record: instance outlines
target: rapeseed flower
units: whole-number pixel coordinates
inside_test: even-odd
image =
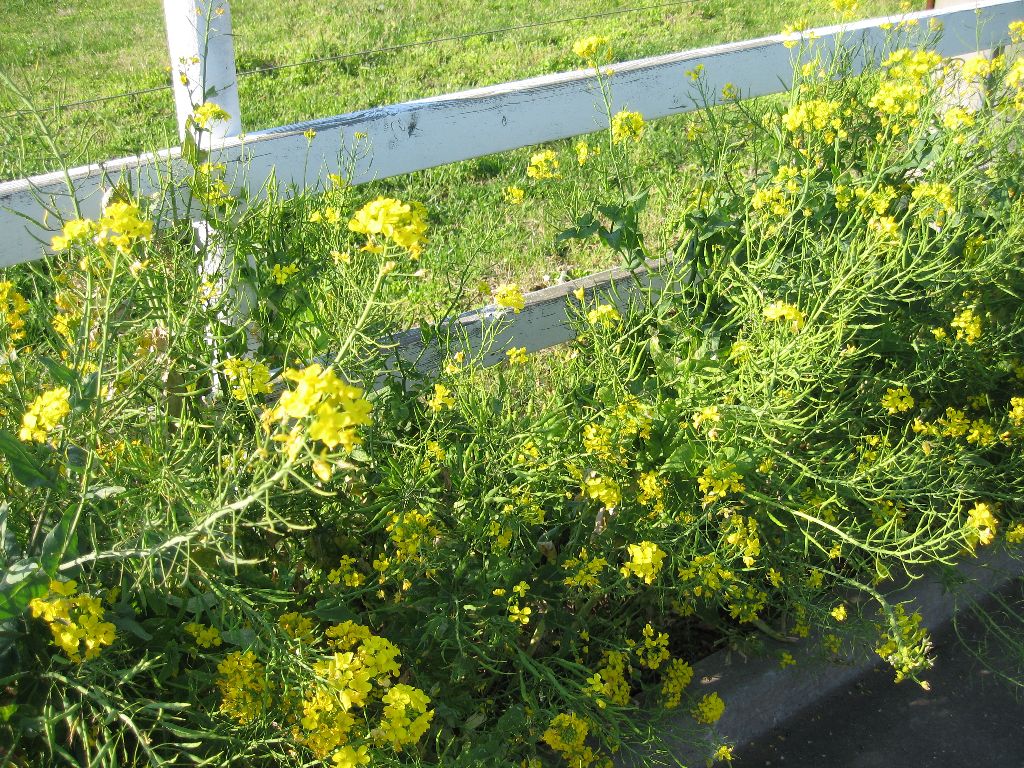
[[[915,403],[914,399],[911,395],[909,390],[905,385],[897,388],[888,388],[885,395],[881,398],[881,404],[889,414],[895,414],[908,411],[914,407]]]
[[[559,170],[560,164],[557,154],[552,150],[545,150],[532,155],[527,170],[527,176],[536,180],[543,180],[555,178],[560,175]]]
[[[611,130],[613,144],[632,139],[637,143],[641,140],[646,130],[646,124],[641,113],[622,110],[611,117]]]
[[[435,384],[432,396],[427,400],[427,404],[430,409],[435,412],[440,412],[447,408],[454,408],[455,401],[449,388],[441,384]]]
[[[596,62],[599,63],[610,61],[612,54],[612,49],[610,43],[609,38],[602,36],[589,36],[575,41],[572,47],[574,53],[579,57],[592,65]]]
[[[27,411],[23,414],[19,434],[19,440],[26,442],[45,442],[51,433],[58,428],[63,420],[71,411],[69,400],[71,391],[66,387],[60,387],[43,392],[30,403]]]
[[[765,306],[762,311],[764,318],[770,322],[774,322],[782,320],[788,323],[792,331],[796,332],[802,329],[805,323],[805,317],[802,311],[794,305],[780,301],[775,301]]]
[[[228,112],[218,105],[212,102],[204,102],[203,104],[195,108],[189,119],[192,123],[200,128],[204,129],[208,128],[211,122],[218,120],[227,120],[231,118]]]
[[[64,652],[71,661],[80,663],[98,658],[103,647],[112,644],[115,638],[116,629],[114,624],[102,621],[104,614],[101,599],[88,594],[76,594],[78,587],[77,582],[71,580],[63,582],[51,580],[46,597],[32,599],[28,606],[32,616],[47,623],[51,632],[54,644]]]
[[[702,697],[695,708],[692,713],[694,718],[700,723],[709,725],[718,721],[724,712],[725,708],[725,703],[718,694],[713,692]]]
[[[973,546],[979,543],[984,546],[990,544],[994,540],[998,522],[989,503],[979,502],[968,511],[968,539]]]
[[[0,328],[6,326],[9,339],[15,342],[25,337],[25,316],[29,309],[28,303],[22,295],[14,289],[14,285],[9,281],[0,281]]]
[[[223,364],[225,375],[230,383],[234,385],[231,392],[233,398],[241,401],[245,401],[273,391],[270,382],[270,372],[266,365],[247,358],[228,358]]]
[[[647,541],[643,541],[637,544],[630,544],[627,548],[629,559],[620,569],[621,574],[625,577],[635,576],[648,585],[652,584],[662,568],[666,554],[657,544]]]
[[[416,202],[406,203],[393,198],[379,197],[367,203],[357,211],[348,224],[349,230],[366,236],[367,240],[363,250],[374,253],[382,253],[387,241],[407,251],[413,260],[418,259],[426,242],[427,220],[427,212],[425,206]]]
[[[497,287],[494,292],[494,300],[496,305],[500,307],[512,309],[517,314],[525,308],[525,298],[518,284],[514,283],[506,283]]]
[[[598,500],[607,509],[613,509],[621,503],[621,491],[617,482],[613,479],[593,473],[584,482],[584,492],[589,498]]]
[[[195,622],[190,622],[184,628],[186,632],[193,637],[197,646],[204,649],[209,649],[215,647],[219,647],[222,643],[220,632],[216,627],[208,626]]]
[[[592,325],[607,329],[620,326],[623,318],[614,306],[607,304],[600,304],[594,309],[587,312],[587,321]]]
[[[523,203],[525,195],[525,191],[521,188],[515,185],[506,187],[503,193],[505,201],[512,205],[519,205]]]
[[[690,683],[694,674],[692,667],[681,659],[674,658],[669,660],[666,666],[661,688],[661,694],[663,705],[666,709],[675,709],[679,704],[684,690]]]
[[[525,365],[528,361],[528,356],[526,347],[513,347],[506,351],[506,355],[509,365],[512,366]]]

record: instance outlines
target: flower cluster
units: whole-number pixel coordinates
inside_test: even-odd
[[[661,690],[663,705],[666,709],[673,709],[678,707],[685,689],[690,683],[694,674],[692,667],[681,659],[673,658],[668,661],[665,670]]]
[[[205,102],[194,109],[189,118],[190,122],[202,129],[207,129],[212,122],[231,119],[229,113],[217,104],[212,102]]]
[[[629,558],[619,570],[624,577],[634,576],[640,579],[646,584],[651,585],[661,570],[666,554],[657,544],[649,541],[643,541],[637,544],[630,544],[627,548]]]
[[[555,716],[551,721],[549,726],[542,735],[542,740],[565,760],[567,764],[573,768],[588,768],[596,760],[592,749],[585,744],[590,728],[588,721],[570,713],[562,713]]]
[[[725,708],[725,703],[717,693],[710,693],[701,698],[693,711],[693,716],[698,722],[709,725],[713,724],[719,720],[724,712]]]
[[[44,392],[33,400],[22,417],[19,439],[26,442],[34,442],[44,443],[48,438],[50,433],[57,429],[63,420],[71,411],[69,400],[71,391],[66,387],[59,387]]]
[[[264,424],[295,422],[291,430],[274,438],[284,444],[291,457],[295,456],[300,448],[303,431],[312,440],[320,441],[328,450],[340,446],[348,453],[362,442],[357,427],[370,425],[372,406],[364,397],[363,389],[344,383],[331,369],[325,369],[317,362],[303,369],[286,369],[283,377],[296,385],[282,394],[276,406],[265,411]],[[306,419],[310,419],[305,429],[301,426]]]
[[[621,111],[612,116],[611,125],[611,132],[613,144],[631,139],[638,142],[642,139],[646,129],[646,124],[641,112]]]
[[[763,309],[763,317],[770,322],[786,321],[792,331],[796,332],[802,329],[805,323],[805,315],[799,308],[792,304],[780,301],[777,301],[767,304]]]
[[[494,301],[497,306],[511,309],[517,314],[525,308],[525,298],[519,286],[514,283],[506,283],[497,287],[494,292]]]
[[[364,250],[374,253],[383,253],[386,243],[391,243],[407,251],[414,260],[418,259],[426,242],[427,220],[427,210],[420,202],[405,203],[394,198],[379,197],[360,208],[349,222],[347,227],[353,232],[364,235],[367,239]]]
[[[270,372],[267,366],[254,360],[245,358],[228,358],[223,364],[225,376],[232,385],[231,394],[234,399],[241,401],[246,401],[272,392],[270,381]]]
[[[552,150],[545,150],[532,155],[527,170],[527,176],[536,180],[543,180],[555,178],[560,175],[559,170],[560,162],[556,153]]]
[[[5,325],[9,340],[15,341],[25,338],[25,316],[28,312],[29,306],[26,300],[14,287],[10,281],[0,281],[0,329]]]
[[[876,648],[876,653],[896,670],[895,680],[899,682],[908,677],[913,678],[931,667],[933,662],[929,655],[932,645],[926,630],[920,626],[922,619],[922,615],[916,612],[908,615],[902,603],[894,606],[890,624],[883,633],[881,642]]]
[[[88,219],[74,219],[65,223],[61,234],[52,237],[51,246],[56,252],[66,250],[74,244],[90,242],[101,248],[110,244],[126,255],[137,242],[151,239],[153,230],[153,222],[142,218],[141,210],[137,204],[126,202],[112,202],[104,210],[98,222]]]
[[[116,630],[114,624],[103,621],[104,611],[100,598],[87,594],[76,594],[79,585],[74,580],[64,581],[52,580],[49,585],[48,595],[44,598],[35,598],[28,604],[32,616],[47,623],[53,638],[53,643],[65,653],[72,662],[80,663],[98,658],[104,646],[114,643]]]
[[[572,49],[575,54],[589,63],[609,61],[612,56],[612,50],[609,38],[602,36],[588,36],[574,42]]]

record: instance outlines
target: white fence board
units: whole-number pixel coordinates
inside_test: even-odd
[[[425,338],[419,329],[414,328],[380,340],[386,368],[395,373],[406,371],[432,376],[442,369],[449,356],[460,351],[483,367],[492,366],[507,360],[507,351],[514,347],[523,347],[531,353],[572,340],[577,334],[570,321],[581,305],[572,293],[582,287],[587,308],[593,308],[597,300],[613,305],[624,314],[631,304],[653,302],[665,288],[666,276],[673,285],[681,278],[664,275],[659,271],[669,265],[660,260],[632,272],[624,267],[608,270],[525,294],[525,306],[519,313],[494,305],[467,312],[441,324],[437,333]]]
[[[350,182],[357,184],[551,140],[589,133],[601,128],[595,78],[592,71],[577,71],[540,77],[262,131],[214,143],[217,159],[230,165],[236,183],[256,194],[273,174],[286,187],[305,188],[324,184],[329,173],[339,173],[343,164],[340,159],[353,149],[356,133],[365,134],[372,151],[357,164]],[[701,65],[706,87],[716,94],[732,82],[745,98],[776,93],[790,86],[792,50],[784,46],[788,36],[774,36],[615,64],[612,79],[614,107],[641,111],[649,120],[702,108],[698,89],[685,74]],[[132,158],[0,184],[0,267],[41,257],[41,246],[60,225],[53,215],[40,222],[40,198],[65,217],[71,210],[66,183],[73,185],[84,215],[97,216],[104,183],[123,174],[140,195],[161,195],[160,175],[179,182],[189,174],[176,150]],[[868,20],[814,30],[814,45],[826,58],[840,39],[860,49],[854,69],[863,67],[888,34],[880,27],[913,18],[920,23],[905,32],[910,43],[928,34],[927,21],[938,17],[946,29],[937,50],[948,57],[1004,44],[1008,23],[1024,18],[1024,0],[988,0],[983,3]],[[181,187],[157,208],[173,208],[181,215]],[[311,143],[302,133],[309,129],[317,132]]]

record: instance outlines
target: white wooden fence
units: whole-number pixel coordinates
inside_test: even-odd
[[[183,134],[194,105],[210,99],[226,109],[232,119],[214,124],[209,148],[228,169],[227,182],[257,197],[273,175],[285,193],[326,186],[328,174],[344,173],[345,157],[359,157],[348,182],[358,184],[539,143],[602,130],[596,77],[592,69],[554,74],[238,135],[241,126],[228,0],[164,0],[179,126]],[[986,0],[891,17],[869,19],[787,35],[771,36],[614,64],[612,77],[613,110],[629,108],[650,119],[702,109],[705,99],[687,73],[701,67],[704,92],[717,95],[730,83],[746,98],[782,92],[791,86],[793,50],[785,45],[802,36],[804,46],[827,61],[839,44],[856,55],[852,65],[855,73],[869,63],[895,25],[905,22],[900,31],[910,46],[929,35],[929,19],[941,20],[944,32],[935,50],[949,58],[1006,45],[1008,23],[1024,19],[1024,0]],[[127,180],[136,195],[154,197],[156,214],[166,220],[198,214],[190,210],[186,184],[193,172],[176,148],[0,184],[0,267],[45,257],[45,246],[78,204],[82,216],[98,217],[105,189],[118,180]],[[512,317],[502,336],[533,351],[572,338],[565,318],[565,298],[573,288],[645,286],[617,269],[530,295],[526,311]],[[395,355],[425,370],[435,367],[439,350],[424,350],[415,331],[397,336]],[[455,319],[449,324],[473,347],[497,312],[493,306]],[[371,152],[355,153],[356,141],[368,142]],[[493,356],[499,360],[503,343],[499,339]]]

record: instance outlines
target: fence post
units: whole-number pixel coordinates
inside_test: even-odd
[[[966,81],[958,74],[951,74],[948,81],[944,87],[943,100],[946,108],[958,107],[974,111],[981,107],[984,96],[985,87],[983,82],[972,83]],[[957,57],[965,62],[975,59],[992,59],[995,54],[994,50],[989,49],[966,53]],[[963,4],[963,0],[929,0],[928,9],[940,9]]]
[[[231,14],[228,0],[164,0],[164,8],[179,134],[184,140],[188,118],[196,107],[208,101],[216,103],[228,113],[229,119],[215,121],[209,126],[207,136],[211,138],[224,138],[236,136],[241,132],[240,106],[235,67]]]
[[[164,6],[179,135],[184,143],[189,133],[201,149],[208,149],[212,140],[238,136],[241,132],[240,106],[235,63],[229,0],[164,0]],[[234,326],[245,325],[246,345],[250,355],[261,346],[261,337],[257,327],[248,322],[254,291],[237,270],[233,256],[218,239],[216,230],[207,220],[194,221],[196,247],[202,258],[200,276],[215,287],[214,295],[208,299],[208,305],[216,303],[223,297],[229,308],[218,311],[217,320]],[[227,113],[227,118],[209,122],[200,136],[188,120],[197,107],[206,102],[213,102]],[[222,392],[218,370],[222,355],[212,323],[207,330],[206,339],[211,349],[211,397],[216,398]]]

